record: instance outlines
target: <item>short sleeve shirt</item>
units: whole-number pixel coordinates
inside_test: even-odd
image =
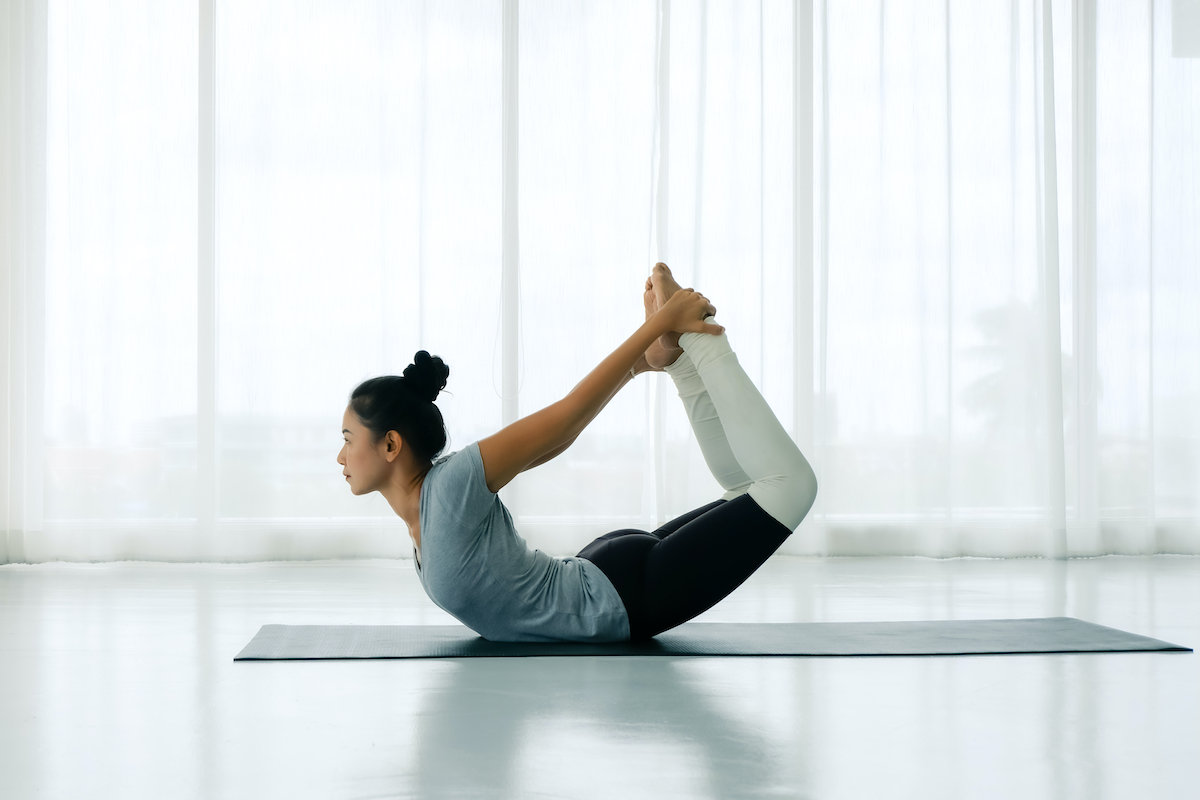
[[[478,442],[436,461],[424,479],[420,499],[421,551],[417,569],[422,585],[433,602],[485,638],[494,641],[622,641],[630,639],[628,616],[623,603],[611,581],[591,561],[576,557],[555,557],[529,547],[516,530],[509,512],[498,496],[487,488]]]

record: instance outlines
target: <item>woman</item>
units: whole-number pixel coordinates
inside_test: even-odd
[[[487,639],[498,641],[614,641],[647,639],[704,612],[746,580],[799,525],[816,496],[814,472],[736,360],[722,328],[713,321],[714,308],[700,293],[678,287],[666,265],[659,263],[645,284],[646,322],[561,400],[451,455],[437,459],[447,440],[441,413],[434,404],[450,373],[442,360],[421,350],[401,377],[387,376],[367,380],[353,391],[343,421],[344,446],[337,457],[354,495],[380,491],[409,528],[419,577],[432,601]],[[726,492],[722,498],[669,522],[655,532],[620,530],[599,537],[572,558],[556,558],[528,548],[496,493],[519,474],[562,453],[621,388],[639,372],[665,369],[675,382],[708,466]]]

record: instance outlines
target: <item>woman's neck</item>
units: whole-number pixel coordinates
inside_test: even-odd
[[[397,480],[381,492],[393,510],[406,524],[415,547],[420,550],[420,496],[426,470],[406,476],[397,476]]]

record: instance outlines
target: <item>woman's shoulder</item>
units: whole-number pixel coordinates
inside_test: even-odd
[[[495,497],[487,488],[477,441],[455,452],[437,459],[426,477],[422,489],[423,501],[429,500],[442,510],[456,516],[475,516],[475,512],[488,509]]]
[[[442,480],[466,477],[477,469],[482,474],[482,460],[479,453],[478,442],[474,442],[461,449],[442,456],[433,461],[427,479],[436,475],[438,479]]]

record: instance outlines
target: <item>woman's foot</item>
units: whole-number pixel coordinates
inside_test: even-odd
[[[673,277],[667,264],[659,262],[654,267],[644,287],[644,302],[647,319],[660,309],[680,287]],[[659,371],[674,363],[683,351],[679,344],[680,333],[671,332],[661,336],[647,350],[644,357],[650,369]]]

